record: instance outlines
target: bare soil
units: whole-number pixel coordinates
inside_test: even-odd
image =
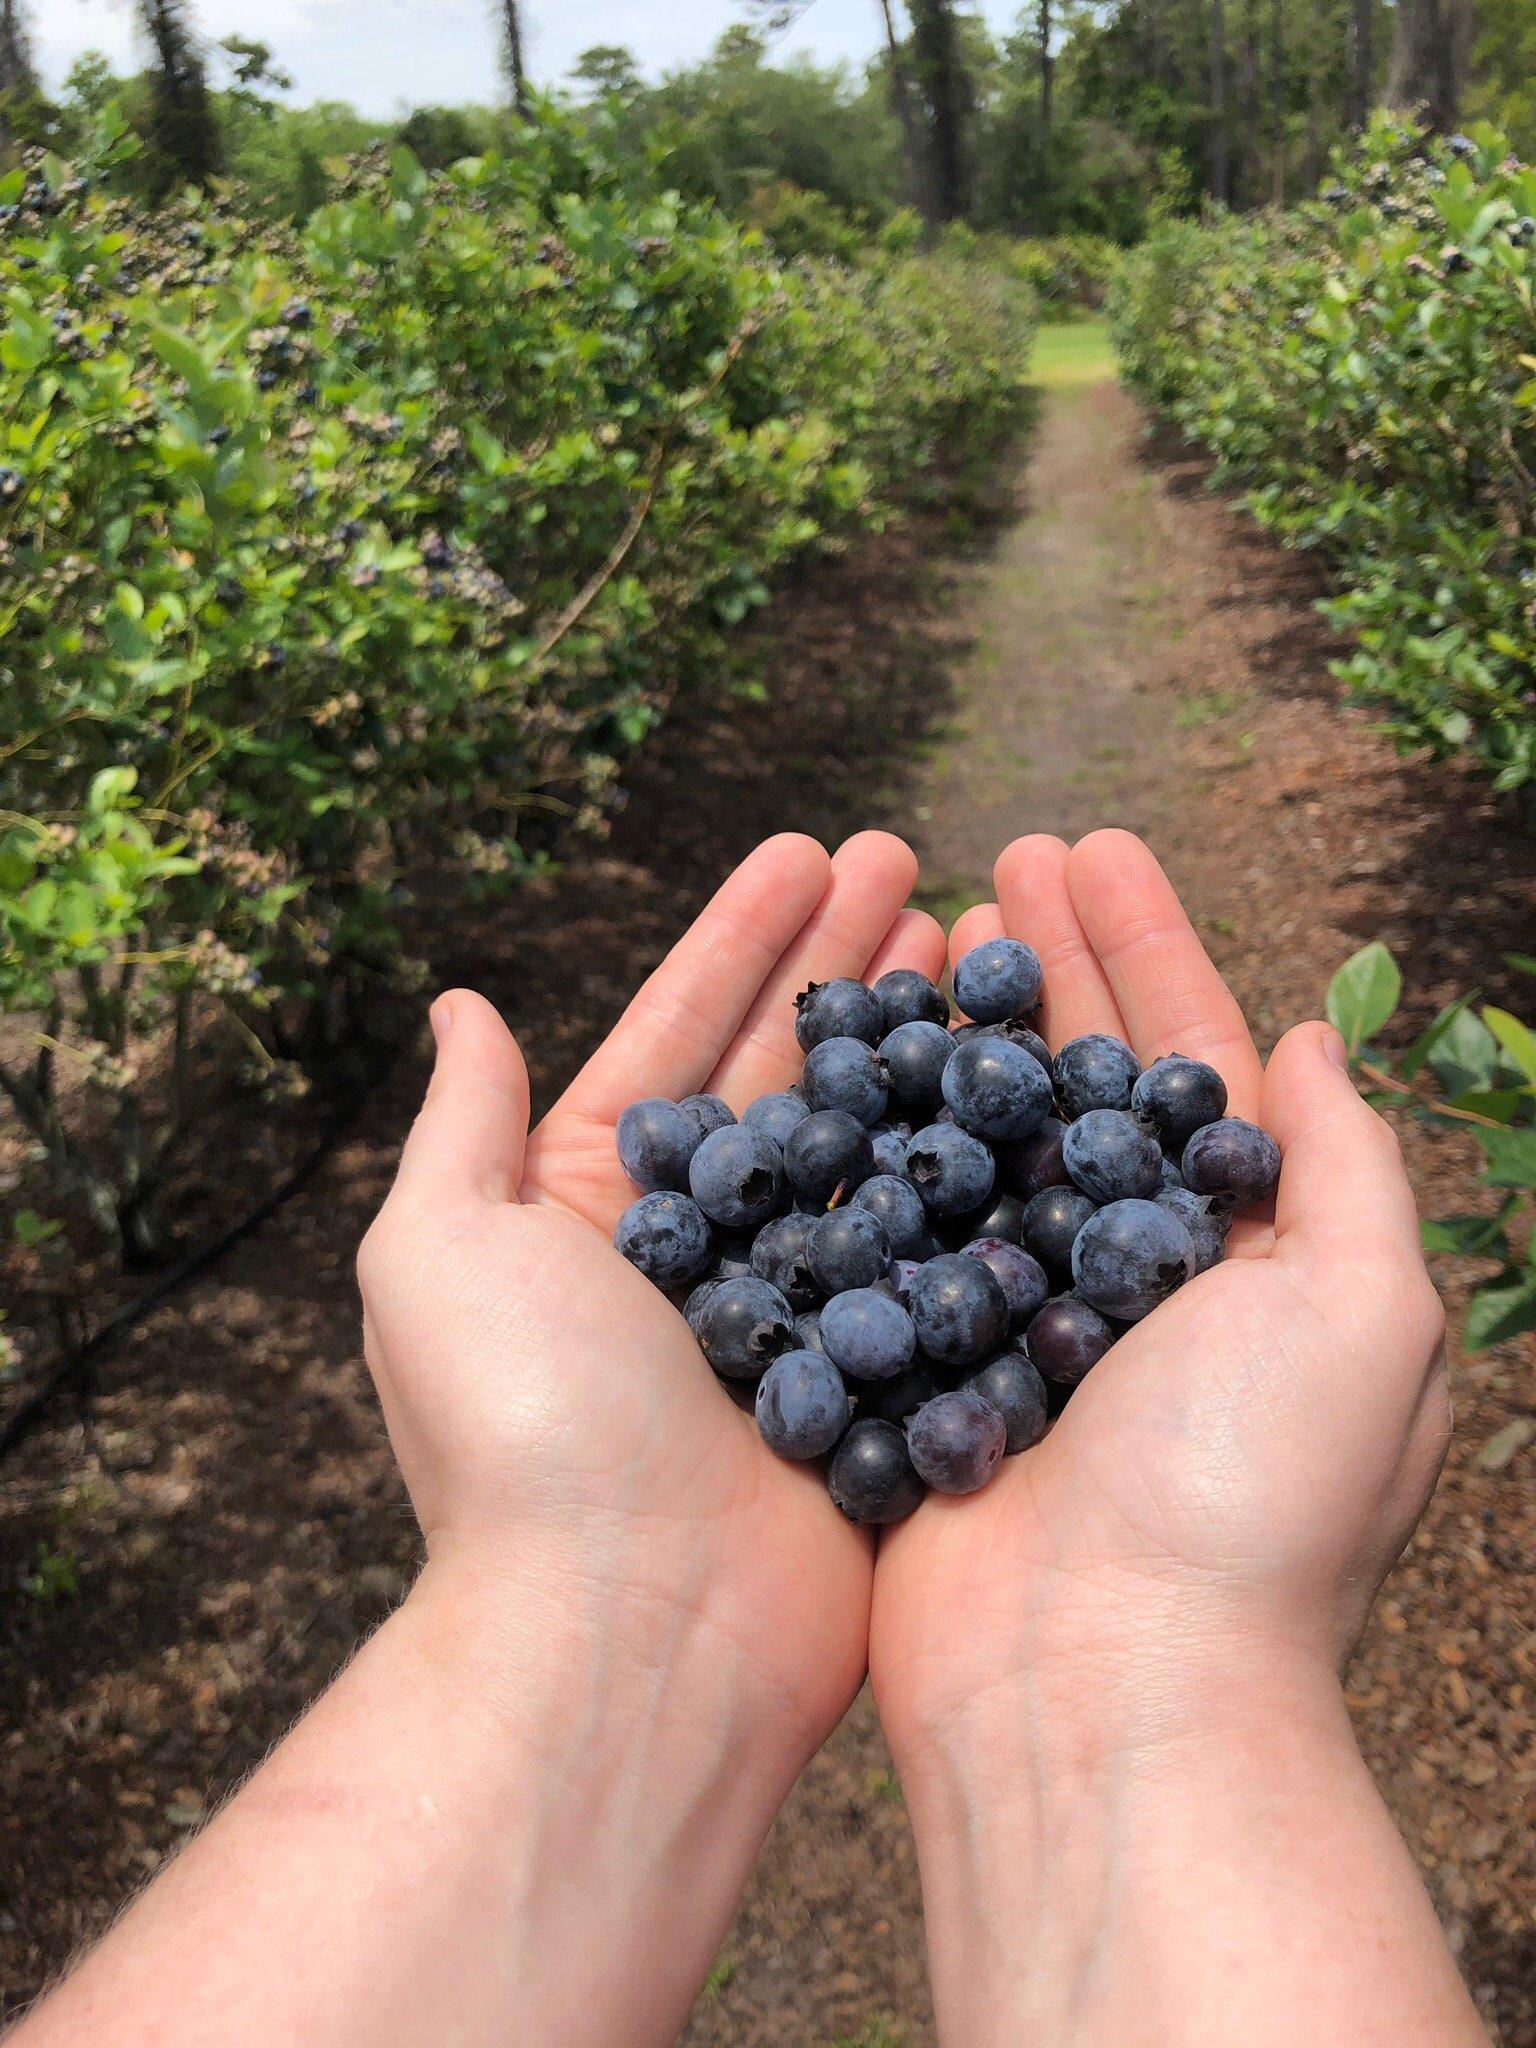
[[[908,829],[925,861],[924,901],[946,918],[984,895],[995,851],[1017,831],[1127,823],[1163,857],[1265,1042],[1318,1007],[1331,970],[1366,938],[1383,936],[1410,967],[1413,1020],[1469,986],[1530,1005],[1500,959],[1536,929],[1536,846],[1480,785],[1456,769],[1397,759],[1360,711],[1341,709],[1309,564],[1280,553],[1205,482],[1189,451],[1150,440],[1128,398],[1108,382],[1059,390],[995,518],[978,530],[938,511],[812,572],[777,600],[757,634],[773,698],[686,708],[646,758],[609,843],[442,940],[434,972],[477,983],[503,1005],[535,1061],[536,1098],[547,1102],[729,863],[767,832],[790,823],[829,837],[874,821]],[[383,1190],[424,1072],[419,1053],[401,1064],[326,1168],[273,1222],[145,1324],[106,1366],[88,1429],[66,1410],[0,1472],[0,2013],[16,2012],[261,1756],[407,1586],[415,1540],[359,1356],[351,1252]],[[1529,1346],[1454,1361],[1458,1439],[1431,1514],[1390,1584],[1349,1681],[1362,1746],[1420,1862],[1499,2048],[1536,2048],[1536,1599],[1536,1439],[1500,1457],[1501,1432],[1533,1410]],[[930,2048],[914,1852],[899,1789],[865,1698],[809,1770],[765,1846],[751,1890],[685,2037],[689,2048]],[[1426,1208],[1466,1205],[1464,1153],[1409,1133],[1410,1158]],[[79,1594],[48,1601],[18,1591],[43,1547],[75,1560]],[[1467,1279],[1445,1272],[1454,1307]]]

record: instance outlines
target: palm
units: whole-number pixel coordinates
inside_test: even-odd
[[[901,1719],[905,1701],[922,1699],[924,1716],[952,1714],[1016,1664],[1021,1642],[1049,1632],[1077,1672],[1103,1652],[1103,1632],[1125,1615],[1177,1627],[1198,1601],[1246,1603],[1345,1575],[1359,1552],[1359,1502],[1387,1503],[1365,1546],[1382,1569],[1422,1503],[1420,1448],[1435,1435],[1435,1310],[1413,1254],[1400,1177],[1380,1127],[1352,1145],[1348,1185],[1340,1185],[1281,1058],[1265,1078],[1237,1010],[1147,853],[1122,835],[1099,835],[1071,859],[1052,842],[1022,842],[999,866],[1001,909],[974,912],[954,938],[958,953],[1003,919],[1058,966],[1047,1031],[1056,1044],[1084,1029],[1117,1031],[1146,1058],[1177,1049],[1215,1060],[1227,1079],[1234,1109],[1290,1136],[1277,1225],[1240,1224],[1229,1261],[1198,1279],[1124,1337],[1084,1383],[1044,1443],[1012,1462],[980,1499],[928,1505],[881,1549],[871,1641],[883,1710]],[[1362,1583],[1336,1603],[1342,1652],[1374,1586]]]

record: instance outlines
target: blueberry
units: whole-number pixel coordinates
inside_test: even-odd
[[[720,1283],[717,1278],[708,1278],[701,1281],[691,1289],[683,1308],[684,1317],[696,1338],[698,1333],[698,1319],[704,1305],[713,1291]]]
[[[783,1157],[778,1145],[764,1133],[735,1124],[712,1131],[699,1146],[689,1166],[689,1185],[695,1201],[711,1220],[734,1229],[750,1228],[766,1221],[780,1206],[784,1185]]]
[[[835,1295],[821,1309],[820,1335],[828,1357],[851,1377],[863,1380],[892,1378],[911,1364],[917,1345],[912,1317],[891,1295],[871,1286]]]
[[[1090,1197],[1074,1187],[1052,1187],[1032,1198],[1025,1207],[1021,1242],[1052,1275],[1063,1278],[1070,1274],[1072,1249],[1078,1233],[1099,1206]]]
[[[869,1178],[875,1168],[870,1132],[856,1119],[839,1110],[812,1112],[796,1125],[784,1147],[783,1157],[787,1179],[796,1196],[824,1206],[841,1187],[856,1188]]]
[[[937,1492],[959,1495],[977,1491],[989,1482],[1005,1454],[1008,1430],[1003,1416],[978,1390],[970,1386],[940,1395],[917,1411],[907,1426],[908,1450],[918,1476]]]
[[[1069,1121],[1095,1108],[1129,1109],[1135,1083],[1141,1075],[1141,1065],[1129,1048],[1119,1040],[1103,1034],[1086,1034],[1069,1041],[1057,1054],[1052,1066],[1056,1092],[1064,1114]]]
[[[962,1255],[942,1255],[922,1266],[909,1285],[910,1317],[923,1352],[943,1364],[957,1366],[975,1364],[1002,1345],[1008,1331],[1008,1300],[1001,1282],[982,1261]]]
[[[943,1098],[941,1084],[946,1065],[957,1049],[949,1031],[932,1021],[916,1020],[899,1025],[880,1042],[879,1055],[886,1068],[890,1092],[905,1108],[927,1114],[938,1108]]]
[[[930,1212],[937,1215],[962,1215],[981,1206],[991,1192],[995,1174],[993,1157],[987,1146],[954,1124],[935,1123],[914,1135],[906,1150],[906,1172]]]
[[[1161,1189],[1165,1191],[1171,1189],[1185,1189],[1187,1185],[1183,1177],[1182,1170],[1175,1160],[1165,1155],[1161,1170]]]
[[[631,1105],[619,1119],[616,1135],[618,1154],[625,1173],[642,1191],[664,1190],[687,1191],[689,1164],[702,1139],[696,1118],[680,1106],[663,1098],[648,1098]]]
[[[1078,1294],[1103,1313],[1129,1322],[1146,1316],[1189,1277],[1194,1265],[1194,1247],[1187,1228],[1165,1208],[1148,1200],[1131,1199],[1112,1202],[1088,1219],[1079,1233],[1072,1252],[1072,1274]]]
[[[820,1336],[820,1317],[818,1309],[811,1309],[796,1315],[794,1324],[796,1347],[825,1355]]]
[[[1006,1431],[1005,1454],[1017,1454],[1038,1442],[1045,1432],[1047,1420],[1047,1398],[1044,1382],[1038,1369],[1022,1351],[1012,1349],[1001,1354],[964,1383],[990,1403],[1003,1418]]]
[[[1232,1211],[1230,1199],[1224,1196],[1201,1195],[1182,1187],[1162,1189],[1154,1199],[1183,1223],[1190,1234],[1195,1253],[1194,1274],[1206,1271],[1223,1260]]]
[[[1052,1107],[1051,1077],[1032,1055],[1003,1035],[974,1038],[956,1047],[942,1073],[942,1095],[961,1127],[982,1138],[997,1141],[1024,1139],[1042,1126]]]
[[[1162,1146],[1179,1154],[1196,1130],[1224,1116],[1228,1098],[1226,1086],[1219,1072],[1206,1063],[1176,1054],[1155,1060],[1136,1081],[1132,1095],[1132,1110],[1155,1125]]]
[[[840,978],[821,984],[813,983],[795,999],[797,1012],[795,1032],[799,1045],[807,1053],[828,1038],[847,1037],[858,1039],[873,1047],[884,1034],[881,1005],[873,991],[854,979]]]
[[[744,1111],[740,1121],[745,1128],[763,1131],[782,1147],[787,1143],[790,1133],[809,1113],[807,1104],[797,1092],[784,1091],[760,1097]]]
[[[794,1213],[770,1219],[756,1234],[750,1256],[751,1271],[778,1289],[796,1312],[813,1308],[819,1299],[819,1291],[808,1255],[808,1240],[817,1219],[809,1215]]]
[[[843,1436],[851,1420],[852,1404],[839,1372],[827,1358],[813,1351],[797,1350],[782,1353],[766,1370],[756,1390],[755,1413],[760,1433],[770,1449],[787,1460],[815,1459],[831,1451]]]
[[[1024,1329],[1049,1296],[1050,1286],[1045,1270],[1035,1258],[1015,1243],[996,1237],[981,1237],[965,1246],[962,1256],[980,1260],[998,1280],[1006,1298],[1010,1330],[1016,1332]]]
[[[919,1506],[925,1491],[913,1465],[904,1433],[891,1423],[876,1419],[860,1419],[852,1425],[833,1458],[828,1475],[829,1491],[836,1506],[852,1522],[868,1525],[890,1525],[905,1519]]]
[[[839,1208],[814,1220],[806,1245],[811,1273],[823,1293],[830,1296],[874,1286],[889,1270],[892,1245],[878,1216],[862,1207]]]
[[[703,1277],[714,1252],[709,1223],[697,1203],[677,1191],[651,1191],[625,1210],[616,1227],[614,1242],[621,1253],[661,1289],[685,1287]]]
[[[993,1199],[980,1209],[956,1220],[946,1229],[955,1249],[962,1249],[977,1239],[996,1238],[1018,1245],[1022,1243],[1024,1204],[1015,1196],[994,1191]]]
[[[1031,1054],[1048,1073],[1053,1060],[1044,1039],[1032,1028],[1016,1018],[999,1023],[984,1024],[970,1023],[955,1027],[950,1036],[958,1043],[965,1042],[978,1038],[1001,1037]]]
[[[1276,1192],[1281,1168],[1280,1148],[1271,1135],[1242,1118],[1226,1117],[1195,1132],[1184,1150],[1180,1167],[1189,1189],[1199,1193],[1228,1195],[1239,1208],[1256,1206],[1269,1200]]]
[[[711,1276],[722,1279],[748,1277],[753,1271],[751,1260],[754,1235],[749,1231],[722,1232],[716,1231],[717,1257]]]
[[[1008,1189],[1026,1203],[1036,1194],[1049,1187],[1069,1184],[1070,1179],[1061,1154],[1067,1125],[1052,1114],[1033,1135],[1012,1143],[1005,1143],[994,1148],[999,1180]]]
[[[925,976],[913,969],[894,969],[879,977],[872,991],[880,1006],[883,1034],[889,1034],[908,1022],[929,1022],[947,1026],[949,1019],[949,1005],[938,987]]]
[[[871,1130],[870,1134],[876,1174],[905,1178],[905,1149],[912,1135],[911,1127],[906,1124],[883,1122]]]
[[[773,1358],[794,1347],[795,1337],[790,1306],[778,1290],[762,1279],[751,1276],[721,1281],[699,1311],[697,1336],[702,1350],[716,1373],[729,1378],[755,1378]]]
[[[968,1018],[978,1023],[996,1023],[1030,1013],[1038,1002],[1043,978],[1040,960],[1033,948],[1014,939],[996,938],[971,949],[957,964],[954,975],[955,999]]]
[[[903,1177],[887,1174],[877,1174],[862,1184],[850,1199],[852,1209],[866,1211],[882,1224],[893,1255],[916,1258],[927,1245],[929,1230],[926,1210],[916,1189]]]
[[[1107,1319],[1076,1295],[1066,1294],[1054,1299],[1041,1308],[1029,1325],[1026,1340],[1027,1352],[1043,1376],[1057,1385],[1075,1387],[1114,1344],[1116,1334]]]
[[[1098,1109],[1087,1112],[1069,1126],[1063,1144],[1063,1158],[1074,1183],[1100,1203],[1132,1198],[1150,1198],[1162,1185],[1162,1154],[1152,1128],[1125,1111]]]
[[[841,1036],[822,1039],[806,1057],[801,1084],[810,1111],[841,1110],[869,1127],[884,1117],[888,1099],[887,1075],[876,1049],[858,1038]]]
[[[860,1416],[872,1416],[894,1424],[904,1422],[923,1405],[945,1390],[930,1365],[919,1359],[903,1372],[888,1380],[861,1383],[858,1394]]]
[[[706,1137],[718,1130],[734,1125],[737,1119],[726,1103],[719,1097],[711,1094],[696,1094],[682,1099],[679,1106],[693,1116],[700,1127],[701,1135]]]

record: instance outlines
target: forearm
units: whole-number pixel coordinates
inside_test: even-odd
[[[660,2044],[673,2042],[722,1936],[761,1838],[800,1761],[769,1739],[757,1699],[732,1676],[731,1659],[674,1614],[587,1612],[571,1586],[490,1587],[431,1566],[410,1598],[243,1791],[20,2033],[17,2048],[81,2048],[110,2039],[122,2048],[202,2048],[215,2038],[228,2047],[419,2048],[420,2043]]]
[[[1207,1671],[1181,1700],[1176,1691],[1122,1725],[1112,1690],[1089,1671],[1074,1701],[1028,1683],[977,1701],[949,1731],[901,1764],[921,1857],[932,1972],[941,2039],[970,2048],[1009,2048],[1026,2039],[1040,2048],[1284,2048],[1301,2039],[1314,2048],[1487,2048],[1482,2031],[1410,1858],[1358,1756],[1339,1687],[1322,1668],[1283,1671],[1270,1661]]]

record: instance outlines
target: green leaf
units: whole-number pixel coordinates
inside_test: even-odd
[[[1455,1095],[1471,1089],[1485,1089],[1491,1086],[1497,1069],[1499,1048],[1492,1034],[1479,1018],[1463,1008],[1451,1021],[1429,1057],[1429,1065],[1448,1093]]]
[[[1536,1270],[1529,1267],[1519,1270],[1512,1269],[1477,1290],[1469,1304],[1464,1333],[1465,1348],[1470,1352],[1508,1341],[1536,1327]]]
[[[1503,955],[1505,963],[1518,971],[1536,977],[1536,956],[1514,952]]]
[[[1401,976],[1393,956],[1385,945],[1378,941],[1365,946],[1340,967],[1329,986],[1326,1003],[1328,1018],[1340,1032],[1352,1056],[1395,1012],[1401,995]]]
[[[1487,1164],[1482,1179],[1486,1185],[1524,1188],[1536,1186],[1536,1129],[1517,1129],[1495,1130],[1477,1129],[1474,1134],[1484,1153]]]
[[[1536,1033],[1508,1012],[1492,1006],[1485,1006],[1482,1013],[1484,1021],[1511,1060],[1529,1080],[1536,1082]]]
[[[1404,1081],[1412,1080],[1438,1046],[1467,1005],[1463,1000],[1446,1006],[1412,1045],[1400,1055],[1396,1062],[1397,1072]]]
[[[1425,1250],[1467,1257],[1498,1255],[1506,1259],[1508,1255],[1506,1226],[1520,1208],[1520,1196],[1512,1195],[1493,1216],[1459,1215],[1424,1221],[1421,1225],[1421,1242]]]

